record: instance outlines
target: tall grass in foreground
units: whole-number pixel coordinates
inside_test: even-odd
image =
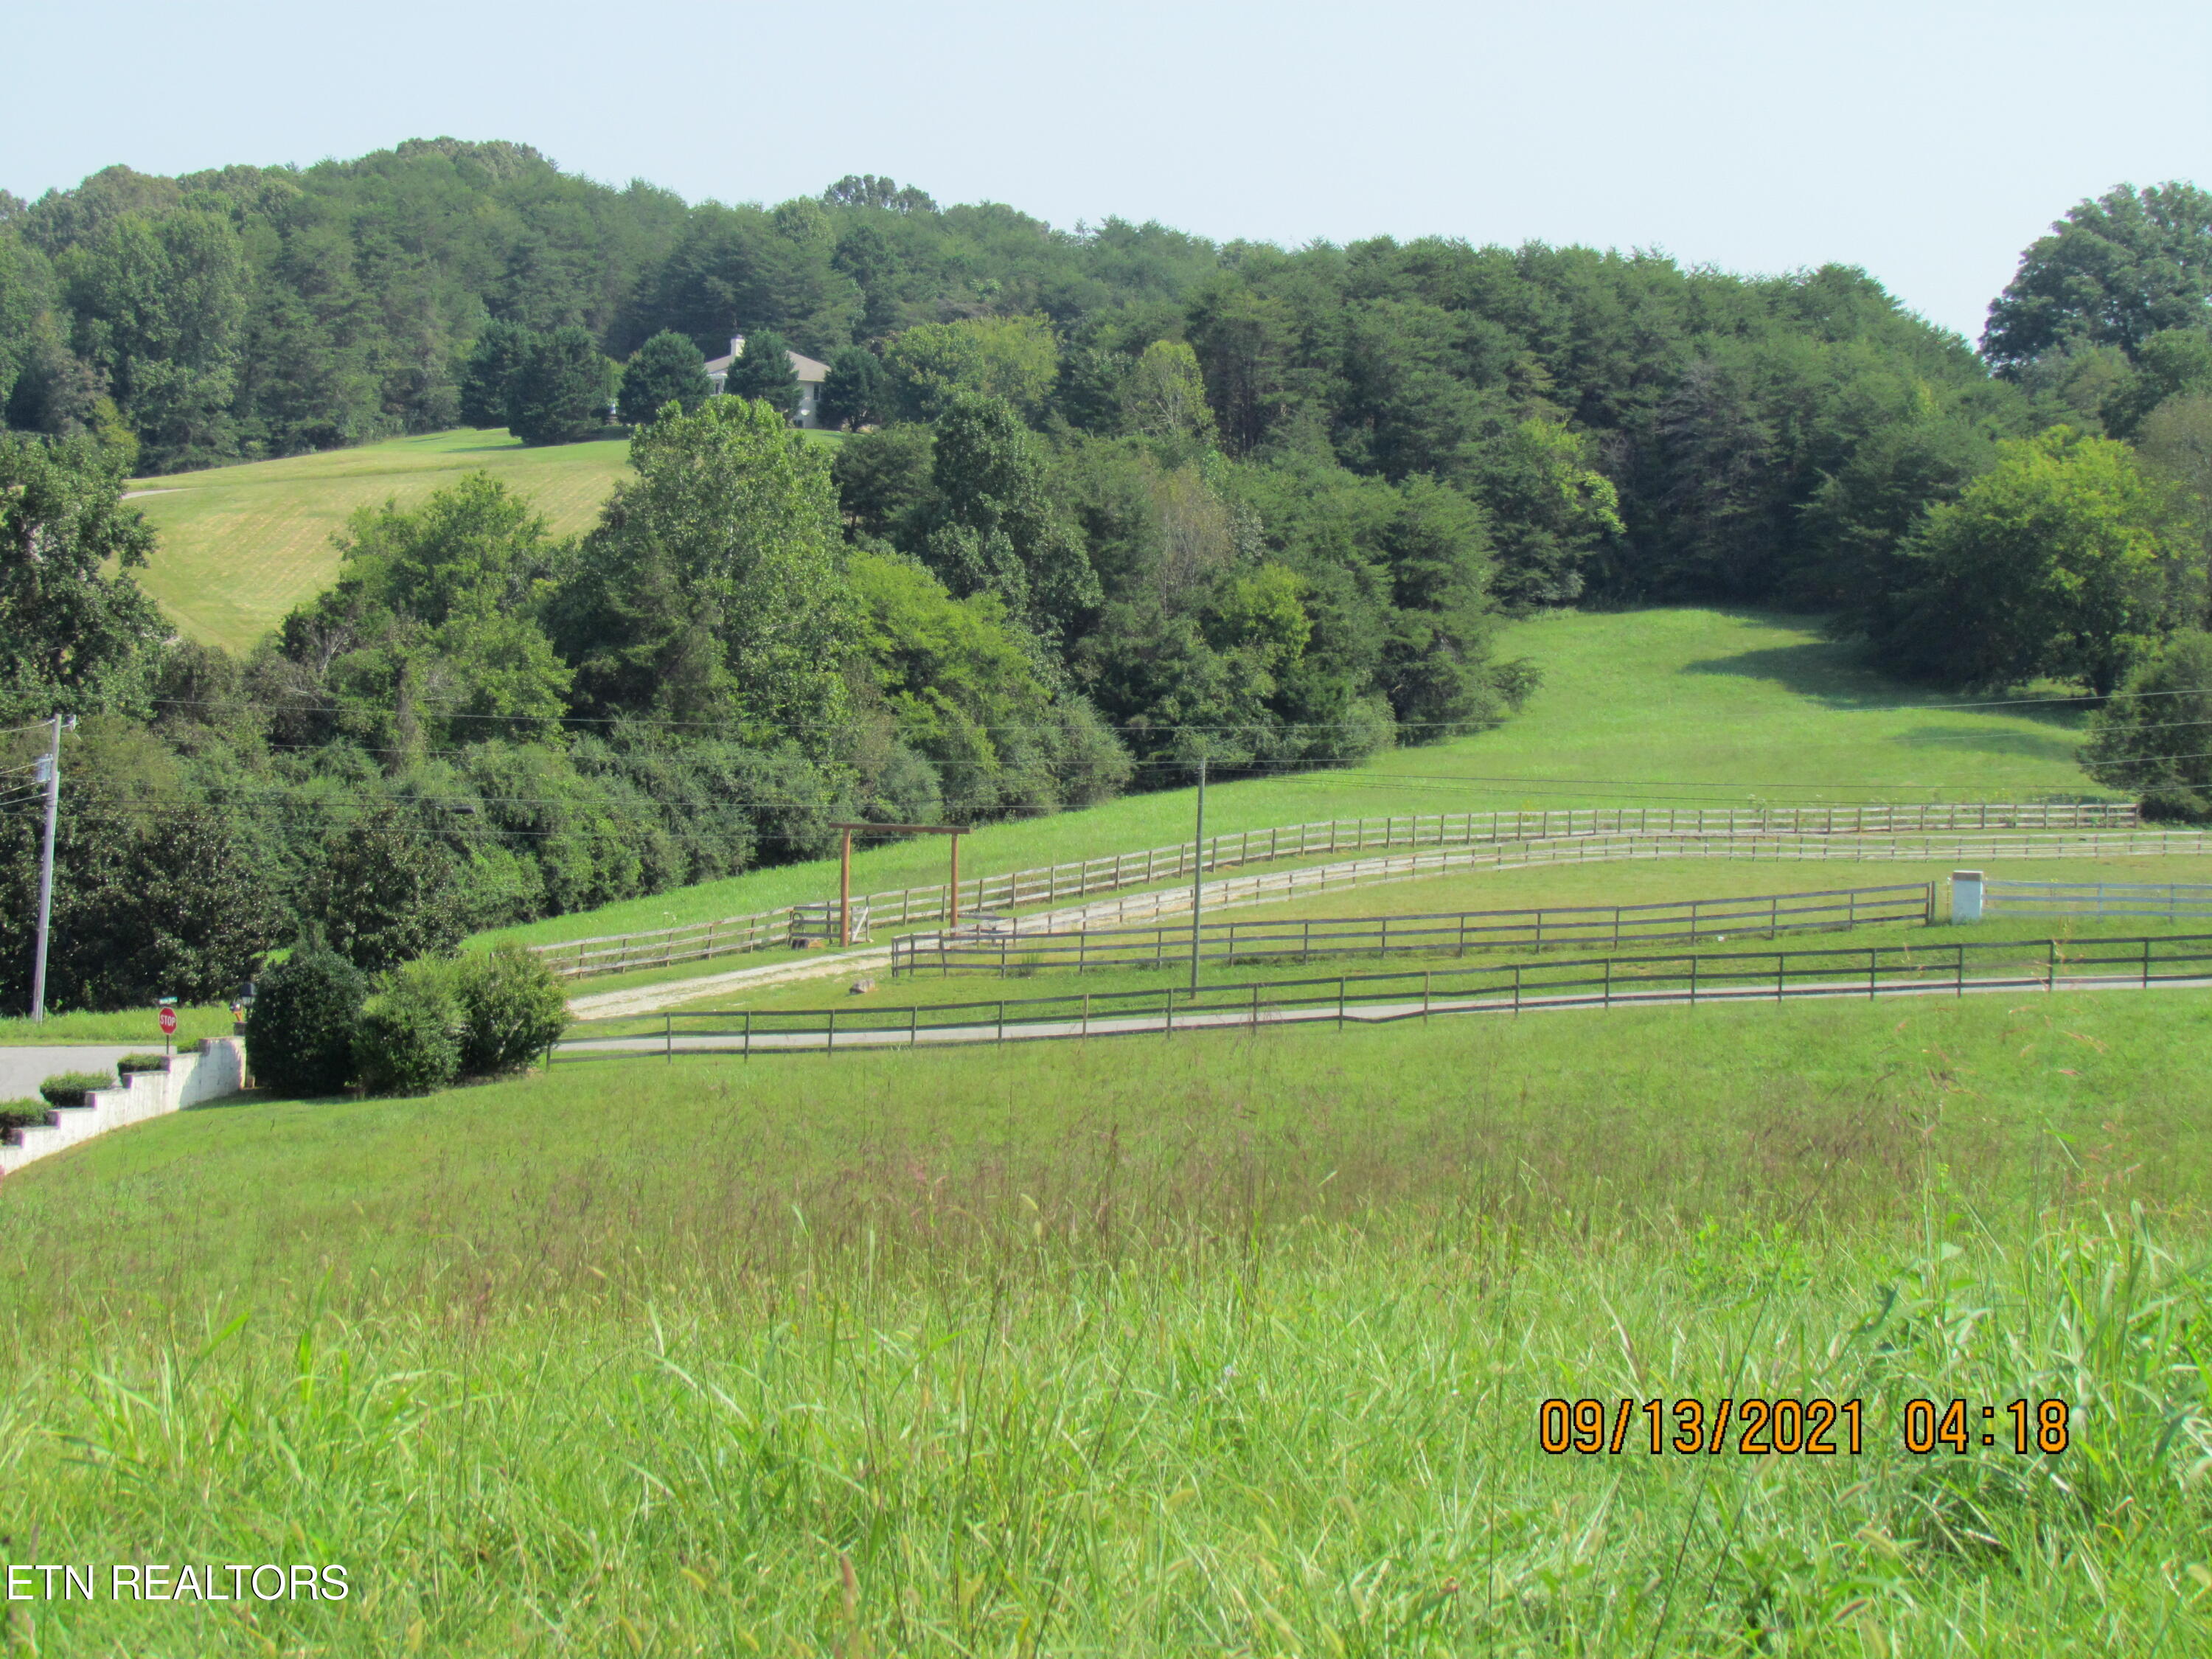
[[[10,1178],[0,1211],[0,1548],[10,1561],[338,1562],[356,1589],[343,1604],[9,1603],[18,1646],[38,1654],[2197,1654],[2211,1637],[2203,1077],[2211,1039],[2189,994],[1602,1016],[973,1053],[592,1068],[412,1101],[262,1104],[185,1114]],[[1536,1438],[1543,1400],[1863,1399],[1858,1456],[1648,1454],[1546,1455]],[[1995,1447],[1908,1455],[1900,1420],[1908,1399],[2069,1401],[2072,1446],[2056,1459]]]
[[[1927,1235],[1885,1245],[1724,1227],[1607,1246],[1451,1221],[1109,1240],[1127,1219],[1044,1209],[1003,1217],[989,1261],[957,1273],[875,1237],[825,1247],[773,1276],[702,1263],[696,1281],[557,1310],[494,1303],[457,1279],[447,1301],[185,1333],[149,1347],[90,1332],[64,1351],[10,1356],[6,1467],[11,1559],[343,1562],[352,1601],[224,1608],[16,1604],[12,1630],[28,1651],[74,1652],[1094,1653],[2197,1653],[2209,1638],[2204,1474],[2212,1450],[2200,1361],[2212,1316],[2201,1260],[2134,1218],[2079,1218],[2016,1246]],[[1864,1398],[1865,1452],[1828,1458],[1682,1455],[1545,1455],[1535,1443],[1538,1403],[1553,1396]],[[1984,1449],[1915,1458],[1899,1449],[1903,1401],[2067,1399],[2075,1444],[2057,1459]]]

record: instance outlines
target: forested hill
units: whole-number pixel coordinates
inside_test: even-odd
[[[524,147],[437,141],[305,170],[237,168],[172,180],[114,170],[0,211],[0,714],[11,727],[75,713],[58,857],[56,995],[72,1004],[214,993],[276,945],[318,933],[369,969],[449,948],[462,932],[605,904],[824,850],[838,822],[968,823],[1048,812],[1189,776],[1302,769],[1483,730],[1511,715],[1534,671],[1498,655],[1498,617],[1595,598],[1760,599],[1826,610],[1887,665],[1961,689],[2063,678],[2151,712],[2202,694],[2212,579],[2212,198],[2190,185],[2114,189],[2027,250],[1978,356],[1849,268],[1748,279],[1617,252],[1381,240],[1285,251],[1121,222],[1061,232],[1004,206],[953,207],[872,176],[768,209],[571,179]],[[625,471],[581,537],[557,535],[530,500],[480,472],[412,504],[364,505],[338,538],[338,578],[238,658],[180,639],[131,578],[155,543],[125,477],[468,424],[543,446],[601,435],[611,407],[629,435]],[[2091,763],[2168,813],[2212,818],[2212,770],[2187,711],[2118,721]],[[29,795],[0,812],[0,888],[31,892],[40,827]],[[798,352],[828,365],[814,407],[841,440],[793,441]],[[0,994],[21,995],[29,902],[0,907]],[[715,397],[704,364],[745,336]],[[0,759],[31,764],[21,728]]]
[[[1826,605],[1845,599],[1838,572],[1868,556],[1865,517],[1895,505],[1821,499],[1855,471],[1958,472],[1994,436],[2027,423],[2022,396],[1990,378],[1964,342],[1908,314],[1864,273],[1841,267],[1755,281],[1618,252],[1382,240],[1289,252],[1115,221],[1069,232],[1000,204],[939,207],[921,191],[866,177],[770,208],[685,203],[641,181],[617,190],[563,173],[527,146],[437,140],[303,169],[242,167],[167,179],[114,167],[30,204],[0,197],[0,384],[10,426],[136,440],[141,471],[180,470],[457,425],[466,350],[492,319],[539,331],[579,325],[616,359],[669,328],[713,354],[738,330],[780,331],[794,349],[828,362],[855,343],[880,349],[913,327],[976,319],[1045,319],[1057,349],[1041,382],[1023,384],[1032,424],[1103,436],[1127,430],[1130,373],[1156,340],[1194,348],[1220,446],[1231,458],[1297,456],[1393,481],[1429,473],[1486,507],[1496,527],[1498,596],[1509,605],[1570,601],[1582,593],[1778,596]]]

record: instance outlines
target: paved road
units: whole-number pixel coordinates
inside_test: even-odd
[[[572,1039],[560,1044],[557,1056],[568,1059],[647,1054],[805,1051],[1059,1039],[1170,1031],[1170,1021],[1158,1012],[998,1024],[994,1020],[933,1027],[793,1031],[725,1032]],[[1528,996],[1517,1003],[1510,996],[1416,1000],[1348,1006],[1340,1013],[1334,1003],[1292,1008],[1218,1009],[1173,1014],[1171,1030],[1232,1030],[1322,1022],[1382,1024],[1426,1015],[1534,1012],[1692,1003],[1686,989],[1615,993],[1608,1003],[1600,995]],[[1878,987],[1878,999],[2047,992],[2212,988],[2212,976],[2156,980],[2148,988],[2136,976],[2062,975],[2052,988],[2041,979],[2017,975]],[[1863,979],[1791,986],[1785,999],[1867,1000],[1870,994]],[[1736,1003],[1773,1004],[1773,992],[1747,987],[1699,991],[1694,1004]],[[856,1010],[885,1018],[903,1010]]]
[[[0,1101],[13,1101],[35,1097],[40,1084],[47,1077],[64,1072],[111,1070],[115,1061],[125,1054],[153,1051],[149,1044],[132,1045],[0,1045]]]

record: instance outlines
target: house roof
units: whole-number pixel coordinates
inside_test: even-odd
[[[786,350],[795,377],[802,383],[819,383],[825,380],[829,370],[828,365],[794,351]],[[736,359],[733,355],[726,355],[720,357],[708,360],[703,366],[708,375],[726,374]]]

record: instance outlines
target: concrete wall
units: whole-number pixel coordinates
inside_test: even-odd
[[[27,1127],[14,1133],[21,1144],[0,1146],[0,1176],[29,1163],[104,1133],[237,1091],[244,1085],[244,1045],[234,1038],[212,1040],[204,1053],[176,1054],[166,1073],[137,1073],[125,1079],[120,1087],[94,1091],[83,1107],[58,1109],[58,1125]]]

